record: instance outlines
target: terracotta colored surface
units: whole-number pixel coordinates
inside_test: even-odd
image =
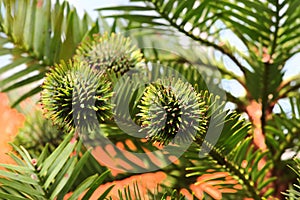
[[[190,188],[198,199],[202,199],[204,196],[204,192],[210,195],[213,199],[220,200],[222,199],[222,194],[225,193],[236,193],[238,189],[239,190],[242,189],[238,182],[229,175],[229,173],[225,172],[212,172],[214,173],[205,174],[197,178],[197,182],[196,183],[191,185]],[[222,187],[223,183],[224,184],[234,185],[234,189],[230,188]],[[216,180],[219,179],[221,180]]]
[[[227,193],[235,193],[242,188],[240,184],[229,175],[229,173],[224,172],[220,172],[208,171],[208,173],[198,177],[196,182],[188,186],[193,192],[194,196],[198,199],[202,199],[205,192],[215,199],[222,199],[222,194]],[[131,190],[131,194],[134,194],[134,183],[137,183],[139,187],[142,198],[147,197],[147,191],[149,190],[153,192],[157,191],[157,186],[162,183],[168,185],[167,175],[161,171],[154,173],[147,173],[140,175],[134,175],[130,177],[123,180],[115,181],[101,185],[92,196],[92,200],[99,198],[104,191],[111,186],[116,185],[109,194],[113,199],[119,199],[118,194],[118,190],[122,190],[128,186],[129,186]],[[103,147],[97,146],[92,152],[95,157],[102,165],[107,166],[111,166],[110,171],[111,170],[113,177],[126,171],[117,170],[112,166],[121,166],[129,170],[132,170],[132,166],[124,160],[114,159],[117,153],[110,145]],[[143,163],[136,157],[132,157],[132,155],[127,155],[126,152],[123,152],[127,159],[142,167]],[[187,200],[193,200],[193,196],[187,189],[183,189],[179,191],[185,195]],[[144,151],[150,153],[148,156],[153,162],[158,164],[159,160],[152,155],[146,148]],[[128,140],[124,141],[132,150],[137,148]],[[117,143],[116,145],[120,150],[124,150],[124,147],[122,143]],[[227,184],[235,186],[232,188],[223,187],[222,185],[226,185]],[[64,198],[67,199],[72,194],[70,194]],[[171,157],[170,160],[175,159]]]
[[[146,173],[139,175],[134,175],[130,177],[123,180],[115,181],[103,184],[96,190],[91,199],[91,200],[98,199],[105,190],[111,186],[115,185],[111,192],[109,194],[113,199],[117,200],[119,199],[118,194],[118,190],[124,190],[128,185],[131,190],[131,194],[134,194],[134,184],[137,183],[140,190],[140,193],[143,198],[146,196],[148,190],[155,193],[157,189],[158,184],[165,183],[167,176],[164,172],[160,172],[150,173]],[[124,160],[120,159],[114,159],[114,156],[118,153],[109,145],[103,147],[99,146],[93,149],[92,153],[99,162],[101,164],[109,167],[113,176],[126,172],[126,170],[132,170],[132,166]],[[145,167],[145,164],[137,157],[125,151],[123,152],[127,159],[140,166],[141,167]],[[133,152],[137,148],[130,140],[126,140],[125,143]],[[123,143],[119,142],[115,145],[121,150],[125,150]],[[119,170],[114,168],[113,166],[120,166],[124,167],[124,170]],[[64,198],[68,199],[69,195]],[[149,155],[151,158],[151,154],[149,151]]]
[[[20,113],[16,110],[10,108],[8,99],[6,95],[2,93],[0,93],[0,148],[0,163],[11,164],[15,162],[6,154],[12,150],[12,148],[8,143],[13,141],[14,137],[18,134],[18,129],[23,126],[25,119],[25,117]]]
[[[225,172],[214,172],[216,173],[201,175],[203,176],[198,177],[197,182],[189,186],[193,193],[193,195],[185,188],[181,189],[180,192],[185,196],[187,200],[192,200],[195,198],[192,196],[194,195],[197,199],[204,199],[204,193],[209,194],[213,199],[220,200],[222,199],[222,194],[227,193],[235,193],[242,188],[234,179]],[[139,188],[140,193],[143,199],[147,200],[147,191],[149,190],[154,193],[157,191],[157,185],[161,183],[166,183],[167,175],[163,172],[158,172],[154,173],[148,173],[140,175],[135,175],[129,178],[123,180],[111,182],[101,185],[95,192],[91,198],[91,200],[97,200],[106,189],[113,185],[115,185],[111,192],[109,194],[113,200],[117,200],[120,199],[118,195],[118,190],[124,191],[122,190],[129,185],[131,194],[134,194],[134,184],[137,183]],[[228,188],[220,186],[223,184],[231,184],[236,185],[232,188]],[[209,180],[215,178],[226,178],[223,180]],[[66,200],[70,197],[72,193],[69,193],[64,199]],[[82,193],[81,197],[84,195]]]
[[[133,187],[134,189],[134,185],[135,181],[139,186],[140,192],[142,194],[147,194],[147,190],[149,190],[154,193],[155,193],[158,184],[163,182],[166,178],[166,174],[162,172],[158,172],[154,173],[149,173],[141,175],[136,175],[126,179],[120,181],[116,181],[102,185],[98,188],[94,195],[95,199],[101,195],[101,193],[111,185],[114,184],[115,186],[111,192],[111,195],[113,199],[117,200],[119,199],[117,194],[119,189],[122,190],[127,186],[129,185],[131,190],[131,193],[134,194]]]
[[[148,190],[149,190],[154,193],[156,191],[157,187],[158,184],[163,182],[166,178],[167,177],[165,173],[161,172],[157,172],[155,173],[147,173],[140,175],[135,175],[130,177],[123,180],[115,181],[106,183],[100,186],[94,193],[90,199],[93,200],[97,200],[101,195],[104,191],[112,185],[115,185],[111,192],[109,193],[113,200],[117,200],[119,199],[118,194],[118,190],[122,190],[121,191],[128,186],[130,187],[131,194],[134,194],[134,184],[137,183],[140,190],[139,190],[142,197],[144,197]],[[64,199],[66,200],[70,197],[72,193],[67,194]],[[81,197],[84,195],[82,193]]]
[[[220,172],[208,171],[209,173],[198,177],[196,183],[190,185],[189,187],[193,192],[193,193],[198,199],[202,199],[205,192],[215,199],[222,199],[222,193],[234,193],[241,189],[241,185],[235,180],[226,172]],[[118,199],[118,189],[123,190],[128,184],[132,190],[134,188],[133,183],[137,182],[141,191],[143,197],[147,196],[147,190],[154,191],[159,183],[166,183],[167,179],[166,173],[160,172],[155,173],[148,173],[140,175],[133,176],[129,178],[123,180],[105,184],[99,187],[95,193],[92,199],[97,199],[105,190],[112,185],[115,185],[114,189],[109,193],[114,199]],[[117,152],[109,145],[103,147],[99,146],[93,149],[92,153],[98,161],[102,165],[110,167],[111,172],[113,176],[126,172],[126,170],[133,170],[132,166],[124,160],[115,159]],[[143,167],[143,163],[140,159],[129,154],[126,154],[129,152],[124,151],[123,153],[127,159],[140,166]],[[159,166],[161,161],[153,155],[147,148],[142,149],[148,154],[148,156],[152,162]],[[180,192],[186,196],[186,199],[191,200],[193,199],[193,195],[186,189],[182,189]],[[123,142],[125,142],[130,149],[134,150],[137,148],[129,139]],[[125,150],[123,143],[119,142],[115,145],[121,150]],[[230,184],[235,185],[233,189],[224,187],[221,186],[225,184]],[[124,170],[119,170],[113,167],[116,166],[122,166]],[[177,164],[178,162],[175,158],[171,157],[170,156],[170,160],[174,160]],[[131,191],[132,193],[135,191]]]

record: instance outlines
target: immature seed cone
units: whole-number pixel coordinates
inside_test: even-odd
[[[130,39],[126,38],[119,34],[111,33],[113,34],[104,33],[103,35],[95,34],[93,38],[89,38],[80,45],[74,57],[75,60],[82,62],[87,62],[89,67],[102,71],[111,72],[115,72],[123,74],[131,69],[129,68],[138,67],[141,65],[143,54],[132,44]]]
[[[141,132],[146,132],[148,140],[155,143],[157,142],[160,144],[165,145],[171,142],[175,143],[186,142],[191,142],[194,138],[197,132],[205,130],[207,121],[204,115],[206,110],[205,106],[190,84],[176,79],[168,79],[164,80],[161,80],[151,84],[146,88],[140,107],[141,112],[137,115],[141,117],[142,125]]]
[[[107,81],[105,75],[101,72],[90,69],[84,62],[74,62],[69,61],[68,63],[63,62],[50,70],[46,77],[42,87],[41,99],[44,111],[46,117],[52,119],[53,122],[61,127],[66,127],[68,131],[73,128],[80,128],[81,131],[91,130],[100,125],[98,123],[112,117],[112,104],[110,104],[110,99],[112,95],[111,83]]]

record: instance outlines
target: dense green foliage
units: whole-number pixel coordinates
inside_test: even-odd
[[[166,199],[169,193],[174,199],[184,199],[179,191],[184,188],[199,197],[191,185],[207,184],[216,191],[203,190],[205,199],[221,199],[215,194],[220,191],[222,199],[238,199],[249,197],[254,199],[283,198],[299,199],[299,183],[297,179],[299,163],[296,158],[283,156],[287,152],[293,152],[296,157],[300,147],[300,118],[299,73],[292,77],[285,78],[285,65],[300,51],[300,2],[293,0],[271,0],[265,1],[243,0],[134,0],[127,6],[100,8],[101,16],[94,22],[86,13],[81,19],[75,10],[66,3],[32,0],[17,1],[3,0],[1,4],[0,27],[0,56],[11,56],[11,62],[0,68],[0,90],[14,96],[12,106],[18,106],[21,101],[40,93],[45,116],[61,129],[53,129],[51,123],[39,115],[41,121],[28,119],[16,140],[16,144],[25,145],[27,149],[14,145],[15,153],[11,155],[18,165],[0,165],[7,169],[0,171],[0,199],[61,199],[71,191],[70,199],[89,199],[100,184],[115,180],[121,180],[131,176],[136,172],[162,171],[166,173],[167,184],[161,182],[162,191],[147,194],[151,199]],[[107,171],[110,167],[97,162],[88,147],[102,146],[93,129],[101,129],[101,137],[108,138],[111,144],[121,144],[126,151],[147,155],[139,158],[144,165],[140,165],[123,150],[115,148],[119,168],[127,172],[114,176]],[[223,80],[233,80],[243,88],[245,94],[238,96],[220,87]],[[142,199],[146,194],[140,194],[137,186],[119,191],[119,199]],[[112,187],[108,187],[98,198],[109,198]],[[169,156],[177,151],[181,151],[176,162]],[[234,110],[226,110],[228,101],[236,106]],[[233,44],[228,38],[228,33],[238,42]],[[287,109],[280,105],[280,100],[285,100]],[[163,163],[163,167],[153,159],[153,155]],[[166,152],[159,152],[164,145],[168,148]],[[107,23],[106,18],[113,18],[113,23]],[[130,148],[128,141],[134,144],[134,148]],[[281,110],[275,113],[274,106]],[[25,138],[30,134],[31,142]],[[107,10],[115,12],[107,15]],[[89,145],[90,139],[95,144]],[[106,149],[107,154],[114,154]]]

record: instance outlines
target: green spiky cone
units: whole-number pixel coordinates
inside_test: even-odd
[[[123,35],[113,33],[109,35],[107,32],[102,35],[96,34],[92,36],[94,38],[89,38],[82,43],[78,48],[73,59],[81,62],[87,62],[90,67],[97,70],[101,71],[112,72],[123,74],[135,67],[140,67],[143,60],[143,55],[138,48],[132,44],[131,40],[122,36]]]
[[[50,70],[47,74],[44,82],[42,86],[43,90],[41,93],[41,100],[44,112],[46,117],[51,119],[54,123],[69,130],[75,128],[80,128],[81,132],[94,129],[94,128],[99,127],[99,123],[111,118],[113,105],[109,102],[112,95],[111,83],[107,81],[104,73],[90,69],[84,62],[74,62],[70,61],[68,62],[63,62]]]
[[[205,116],[206,108],[205,104],[197,94],[189,83],[174,79],[167,79],[165,80],[160,80],[151,84],[146,88],[139,107],[142,111],[137,115],[141,117],[142,125],[141,132],[146,133],[147,138],[150,142],[157,143],[161,145],[166,145],[172,142],[174,143],[191,142],[199,131],[206,131],[207,120]]]

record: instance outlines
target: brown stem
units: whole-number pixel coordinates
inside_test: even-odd
[[[263,131],[261,118],[262,116],[262,104],[255,101],[256,100],[251,100],[249,104],[246,107],[246,111],[252,123],[254,128],[253,132],[254,144],[255,145],[257,149],[261,149],[263,151],[267,149],[267,147],[265,141],[265,137]]]

